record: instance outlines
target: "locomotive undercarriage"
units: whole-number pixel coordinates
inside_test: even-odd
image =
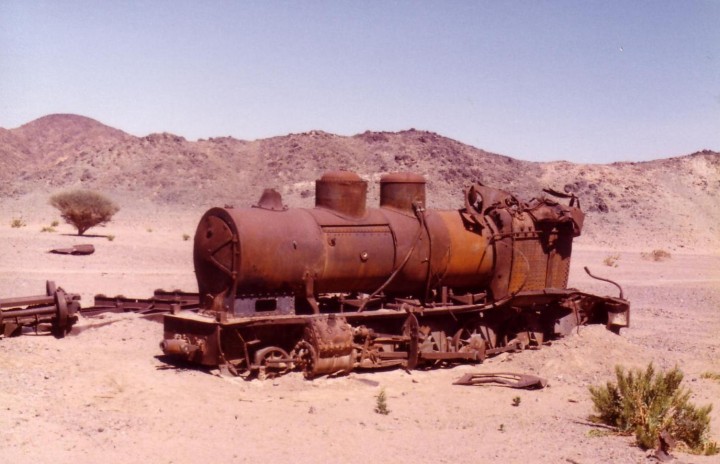
[[[165,353],[208,366],[218,366],[223,374],[263,378],[280,375],[293,370],[301,370],[308,379],[323,375],[345,374],[352,371],[396,367],[411,369],[454,364],[463,362],[478,363],[489,357],[505,352],[538,348],[586,323],[602,323],[615,332],[628,325],[628,302],[620,298],[600,297],[570,289],[546,289],[518,293],[499,302],[463,304],[458,301],[423,305],[419,301],[402,299],[378,299],[379,309],[347,310],[352,304],[342,304],[343,312],[328,312],[317,314],[301,314],[238,316],[226,313],[208,311],[198,314],[180,312],[165,318],[165,337],[161,345]],[[317,298],[321,308],[337,308],[338,295]],[[471,301],[478,298],[468,295],[458,300]]]

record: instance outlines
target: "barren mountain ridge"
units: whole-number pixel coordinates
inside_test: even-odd
[[[720,154],[707,150],[680,157],[652,161],[605,164],[576,164],[564,161],[539,163],[519,160],[478,149],[431,132],[412,129],[400,132],[367,132],[349,137],[314,131],[251,141],[222,137],[189,141],[181,136],[165,133],[136,137],[83,116],[58,114],[40,118],[15,129],[0,129],[0,198],[18,198],[31,192],[50,194],[67,188],[92,188],[125,201],[148,200],[156,204],[202,210],[211,206],[230,204],[240,207],[255,204],[264,187],[276,188],[290,206],[311,206],[314,198],[313,183],[324,171],[342,169],[354,171],[370,182],[369,204],[377,204],[377,181],[384,172],[415,171],[427,177],[429,207],[448,208],[462,207],[462,189],[476,181],[513,192],[525,201],[541,194],[544,187],[577,194],[588,216],[584,236],[601,244],[617,244],[629,229],[644,231],[646,245],[696,247],[720,250],[720,212],[716,206],[720,193]]]

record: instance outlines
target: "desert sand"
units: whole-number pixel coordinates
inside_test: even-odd
[[[720,381],[700,377],[705,372],[720,373],[720,255],[716,249],[668,246],[672,257],[657,262],[640,256],[652,250],[640,230],[628,229],[617,243],[632,243],[622,247],[578,238],[574,249],[570,286],[594,293],[616,295],[615,287],[588,278],[582,267],[621,283],[632,306],[631,326],[616,336],[601,326],[589,326],[542,349],[500,355],[481,364],[413,371],[355,372],[347,376],[306,381],[299,372],[264,381],[221,378],[212,372],[166,364],[160,356],[161,324],[132,315],[107,315],[101,319],[80,319],[76,332],[61,340],[42,334],[0,340],[0,461],[11,463],[155,462],[159,463],[240,462],[452,463],[456,462],[545,463],[648,463],[647,453],[634,446],[632,437],[607,435],[586,420],[593,410],[588,388],[614,379],[614,366],[644,367],[650,362],[662,369],[681,367],[696,404],[714,403],[711,438],[720,442]],[[195,291],[191,238],[203,209],[161,207],[127,200],[108,227],[91,229],[86,237],[74,237],[72,227],[61,223],[56,232],[40,232],[59,216],[46,202],[48,197],[30,195],[1,201],[0,216],[0,297],[42,294],[48,278],[68,291],[82,295],[82,306],[91,306],[94,293],[148,298],[156,288]],[[505,372],[531,373],[548,379],[548,388],[535,391],[451,385],[466,372]],[[91,256],[48,255],[47,249],[91,242],[97,251]],[[678,463],[720,463],[718,456],[704,457],[675,452]],[[376,397],[383,388],[387,395],[388,416],[375,413]],[[22,216],[26,227],[10,228],[11,219]],[[614,267],[605,265],[607,256],[617,257]]]
[[[609,164],[536,163],[491,153],[427,131],[367,132],[347,137],[315,131],[252,141],[224,137],[193,141],[168,133],[137,137],[79,115],[48,115],[14,129],[0,129],[0,298],[41,294],[47,279],[82,297],[83,306],[92,306],[94,294],[147,298],[156,289],[195,291],[191,238],[201,214],[210,206],[251,206],[265,187],[277,188],[289,206],[312,206],[313,183],[325,170],[350,169],[369,181],[368,206],[377,205],[377,181],[384,172],[413,171],[426,176],[429,208],[462,208],[462,191],[473,181],[504,189],[527,201],[547,187],[578,195],[587,215],[582,235],[575,242],[570,285],[585,291],[616,296],[615,287],[589,278],[582,269],[619,281],[632,305],[631,326],[618,336],[599,326],[586,327],[540,350],[500,355],[481,364],[415,371],[355,372],[347,376],[306,381],[297,372],[268,381],[221,378],[212,372],[166,364],[161,357],[162,324],[131,315],[108,315],[100,319],[80,319],[73,334],[60,340],[45,334],[0,339],[0,462],[113,463],[282,462],[412,463],[449,462],[647,463],[647,453],[634,446],[632,437],[613,436],[586,421],[593,410],[588,388],[614,379],[614,366],[681,368],[696,405],[713,404],[711,438],[720,442],[720,381],[701,377],[705,373],[720,373],[720,153],[707,150],[676,158]],[[86,237],[75,237],[73,228],[61,223],[54,232],[40,232],[60,217],[48,204],[49,195],[72,188],[94,189],[112,197],[122,208],[107,227],[91,229]],[[536,391],[451,385],[466,372],[504,372],[532,373],[548,379],[549,387]],[[90,242],[97,250],[90,256],[48,255],[47,250]],[[679,462],[720,463],[720,456],[702,457],[675,452]],[[384,389],[390,414],[375,414],[376,398]],[[655,261],[641,257],[657,248],[672,254],[669,260]],[[9,227],[14,218],[25,222],[24,228]]]

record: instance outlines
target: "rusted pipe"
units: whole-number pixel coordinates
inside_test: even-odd
[[[585,266],[584,269],[589,276],[597,280],[598,280],[610,283],[614,285],[618,288],[620,293],[619,296],[620,299],[624,299],[624,294],[621,286],[617,283],[611,280],[606,278],[602,278],[594,275],[590,272],[587,266]]]

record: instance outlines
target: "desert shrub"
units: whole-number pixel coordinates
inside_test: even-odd
[[[21,218],[13,218],[10,224],[12,228],[18,228],[25,227],[26,225],[25,221]]]
[[[621,366],[616,366],[617,383],[609,382],[604,386],[589,387],[597,415],[589,419],[615,427],[619,432],[625,434],[634,434],[638,445],[644,449],[656,447],[661,432],[667,432],[676,440],[684,444],[690,452],[698,454],[717,454],[717,444],[708,440],[711,405],[697,407],[689,402],[691,392],[679,386],[684,376],[677,367],[665,373],[657,372],[650,363],[645,371],[639,369],[626,372]]]
[[[51,227],[55,227],[59,226],[59,221],[55,220],[53,220],[51,224]]]
[[[51,227],[46,226],[41,229],[41,232],[48,232],[53,233],[51,232],[56,232],[56,230],[55,228],[50,226]]]
[[[119,211],[119,207],[109,199],[101,194],[93,191],[83,190],[74,190],[53,195],[50,199],[50,204],[59,210],[63,219],[69,224],[73,225],[78,230],[78,235],[82,235],[90,228],[96,226],[105,224],[110,221],[113,215]]]
[[[186,234],[183,234],[182,239],[183,237],[183,241],[188,241],[190,239],[190,235]]]
[[[114,242],[115,236],[111,234],[106,236],[107,240],[112,242],[113,240]]]
[[[720,381],[720,373],[714,372],[709,372],[709,371],[701,374],[701,378],[713,380]]]
[[[382,415],[389,415],[390,411],[387,406],[387,399],[384,387],[379,393],[376,398],[376,403],[375,412]]]
[[[667,259],[671,258],[671,254],[667,251],[662,249],[656,249],[651,252],[641,252],[641,256],[643,259],[655,261],[663,261]]]
[[[603,261],[603,262],[606,266],[613,267],[618,267],[618,263],[617,262],[620,258],[619,254],[614,254],[606,257]]]

